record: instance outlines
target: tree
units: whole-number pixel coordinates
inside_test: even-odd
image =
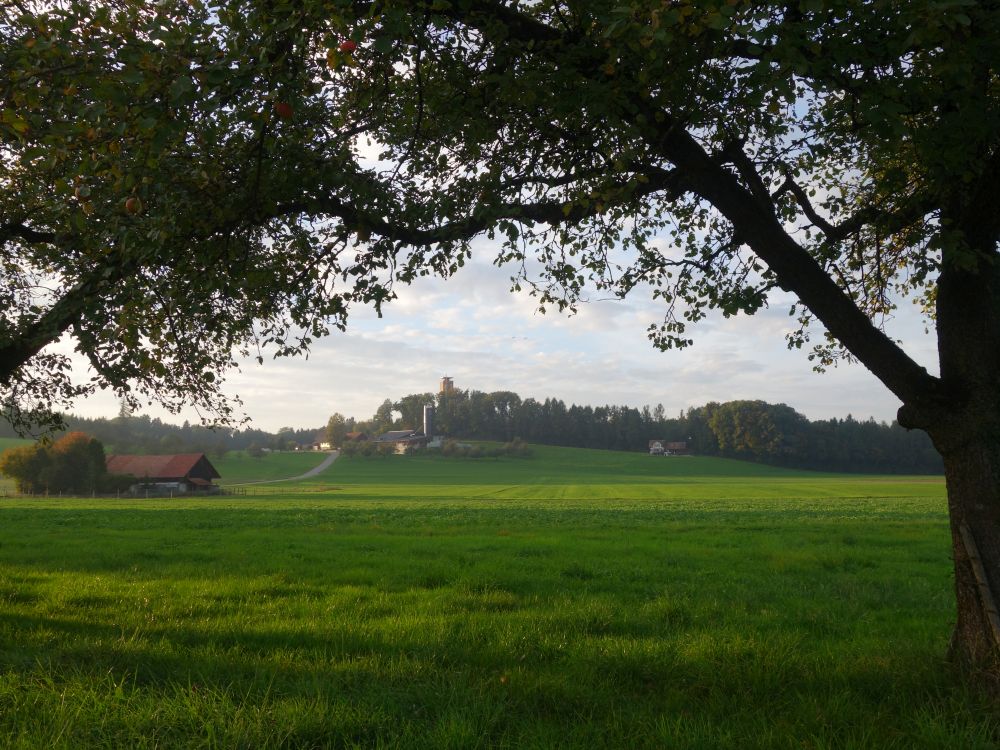
[[[403,397],[398,401],[392,404],[392,411],[400,413],[399,425],[403,429],[420,430],[423,426],[423,411],[426,404],[434,405],[435,401],[434,393],[424,393],[422,394],[410,394]]]
[[[784,404],[774,405],[761,401],[734,401],[718,405],[708,418],[708,424],[714,434],[720,450],[723,454],[763,461],[774,461],[785,455],[793,453],[808,423],[805,417]]]
[[[428,273],[452,275],[471,253],[471,240],[485,232],[503,242],[497,260],[515,267],[514,285],[537,293],[541,308],[571,309],[590,293],[649,292],[664,305],[664,317],[649,333],[658,347],[688,346],[687,327],[713,311],[754,314],[778,288],[795,295],[793,346],[810,346],[818,368],[845,357],[859,360],[900,399],[899,424],[928,432],[944,459],[949,495],[958,615],[952,654],[979,675],[1000,676],[1000,652],[988,614],[1000,593],[1000,367],[1000,213],[995,210],[1000,164],[997,62],[1000,58],[1000,12],[993,3],[829,0],[784,3],[708,0],[520,3],[491,0],[353,3],[304,0],[294,3],[139,4],[5,6],[0,21],[2,180],[0,239],[4,246],[0,378],[13,419],[37,419],[33,408],[102,385],[175,403],[187,396],[220,410],[217,376],[233,363],[232,351],[298,353],[331,325],[344,326],[349,305],[391,300],[394,286]],[[881,329],[897,300],[908,293],[928,309],[939,340],[939,375],[931,375]],[[43,347],[68,332],[98,374],[94,383],[73,383],[56,355]],[[379,162],[363,161],[356,147],[361,133],[381,147]],[[547,402],[543,408],[565,432],[565,405]],[[337,52],[338,38],[359,41],[357,52]],[[980,588],[973,568],[978,557],[988,584]]]
[[[326,441],[333,447],[340,447],[344,442],[346,434],[349,430],[348,421],[341,413],[334,413],[329,419],[326,427],[325,434]]]
[[[371,430],[374,435],[392,429],[394,423],[393,418],[394,407],[391,399],[385,399],[377,409],[371,420]]]
[[[86,2],[45,3],[28,1],[0,5],[0,234],[0,399],[7,418],[21,428],[61,423],[56,409],[102,386],[123,398],[123,412],[137,407],[143,395],[175,410],[193,402],[210,421],[228,424],[238,419],[233,403],[220,395],[220,379],[239,356],[291,355],[305,351],[313,339],[344,323],[352,301],[379,305],[390,295],[379,281],[392,262],[384,256],[354,257],[353,239],[360,228],[353,202],[383,214],[393,196],[355,163],[354,138],[368,129],[366,103],[341,100],[325,47],[342,19],[321,3]],[[65,356],[49,347],[65,334],[95,373],[90,380],[73,379]],[[342,220],[323,222],[324,213]]]
[[[102,489],[107,472],[103,446],[98,440],[82,432],[69,432],[49,446],[43,443],[9,449],[0,456],[0,472],[14,479],[19,491],[30,493],[46,492],[89,493]]]
[[[15,480],[16,487],[19,492],[33,494],[46,491],[46,487],[42,482],[42,475],[49,463],[49,454],[38,444],[9,448],[0,455],[0,473]]]
[[[105,455],[103,445],[93,437],[81,432],[70,432],[56,441],[47,449],[50,458],[48,467],[42,472],[42,483],[48,487],[49,491],[81,494],[95,492],[102,487],[103,480],[107,473]]]

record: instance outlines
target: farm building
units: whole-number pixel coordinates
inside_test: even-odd
[[[107,458],[107,473],[133,476],[139,481],[129,489],[134,493],[148,492],[158,494],[216,493],[220,491],[219,487],[211,482],[221,476],[203,453],[152,455],[112,455]]]
[[[406,430],[393,430],[385,433],[379,436],[373,441],[377,444],[389,444],[393,445],[396,453],[400,454],[404,454],[416,447],[424,445],[429,441],[422,431]]]
[[[662,456],[669,455],[684,455],[688,453],[688,447],[686,441],[649,440],[649,454]]]
[[[347,432],[344,437],[344,442],[363,442],[369,439],[367,433],[354,431],[352,432]]]
[[[434,416],[435,410],[433,404],[428,404],[423,407],[423,430],[397,430],[389,431],[375,438],[373,442],[380,444],[393,444],[396,453],[404,454],[416,447],[437,443],[436,447],[440,447],[440,441],[434,438]]]

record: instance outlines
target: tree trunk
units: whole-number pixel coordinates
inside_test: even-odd
[[[941,221],[960,230],[964,241],[945,244],[937,294],[937,332],[942,384],[947,395],[942,409],[927,428],[944,460],[954,555],[957,620],[949,655],[968,673],[972,682],[999,693],[1000,684],[1000,616],[996,610],[1000,601],[1000,389],[997,376],[1000,371],[1000,266],[997,262],[997,227],[983,218],[992,215],[980,203],[992,204],[992,191],[979,191],[981,198],[950,209]]]
[[[997,693],[1000,686],[1000,614],[997,609],[1000,598],[1000,434],[948,444],[943,451],[952,537],[957,615],[949,656],[968,674],[971,680]]]

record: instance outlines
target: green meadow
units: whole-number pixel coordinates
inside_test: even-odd
[[[224,485],[280,480],[301,475],[316,467],[327,457],[326,453],[308,451],[298,452],[280,452],[266,453],[260,457],[254,457],[243,451],[233,451],[220,458],[209,457],[210,462],[216,467],[222,478],[219,482]]]
[[[469,460],[424,456],[339,460],[325,473],[279,494],[178,500],[0,499],[0,747],[44,748],[996,748],[1000,742],[1000,717],[985,698],[967,692],[944,660],[953,614],[944,482],[935,477],[866,477],[795,472],[730,461],[536,447],[534,457]]]

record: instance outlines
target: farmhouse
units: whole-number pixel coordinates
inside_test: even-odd
[[[109,474],[130,475],[140,480],[130,488],[133,493],[149,492],[157,494],[216,493],[221,489],[212,483],[213,479],[221,478],[219,474],[203,453],[152,455],[112,455],[107,458],[107,470]]]
[[[689,452],[686,441],[668,441],[660,439],[649,440],[649,454],[661,456],[672,455],[685,455]]]
[[[416,447],[424,445],[429,441],[422,431],[406,430],[393,430],[385,433],[379,436],[373,441],[377,444],[388,444],[393,445],[396,453],[400,454],[404,454]]]

